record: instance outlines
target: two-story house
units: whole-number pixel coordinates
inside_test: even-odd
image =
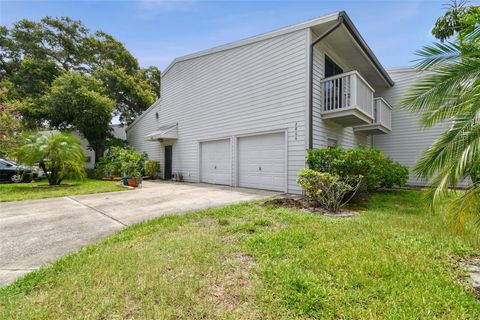
[[[127,128],[127,140],[133,146],[161,164],[162,175],[168,180],[174,172],[180,172],[186,181],[283,191],[291,193],[302,193],[296,182],[298,172],[305,166],[306,149],[339,145],[346,147],[378,147],[395,160],[411,166],[420,153],[438,136],[439,129],[433,129],[428,133],[420,132],[417,117],[395,107],[404,92],[417,76],[411,69],[400,69],[387,73],[345,12],[338,12],[298,24],[175,59],[162,73],[162,96]],[[412,175],[409,182],[413,184],[418,183]]]

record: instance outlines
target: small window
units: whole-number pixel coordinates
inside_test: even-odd
[[[159,115],[158,112],[156,113],[155,114],[156,119],[159,119]]]
[[[338,141],[336,139],[328,138],[327,145],[327,147],[331,148],[335,148],[338,144]]]
[[[344,73],[343,72],[343,69],[330,58],[326,55],[325,54],[324,71],[324,77],[326,78],[340,74]]]

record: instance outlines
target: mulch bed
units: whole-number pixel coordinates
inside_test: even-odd
[[[325,209],[318,206],[317,203],[300,197],[301,198],[278,198],[264,202],[265,205],[271,205],[279,207],[291,208],[303,210],[311,212],[317,214],[333,217],[352,217],[357,215],[358,213],[354,211],[346,210],[341,210],[335,213]]]

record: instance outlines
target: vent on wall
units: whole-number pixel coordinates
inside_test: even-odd
[[[158,112],[156,113],[155,114],[156,119],[159,119],[159,115]]]

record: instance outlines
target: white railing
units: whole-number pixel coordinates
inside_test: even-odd
[[[381,124],[389,129],[391,129],[391,116],[392,108],[390,104],[384,99],[382,97],[378,97],[374,99],[374,123],[377,124]]]
[[[373,116],[373,96],[375,91],[361,75],[356,71],[351,71],[346,73],[341,74],[324,79],[320,81],[322,93],[322,100],[323,104],[322,108],[322,112],[332,112],[344,110],[350,108],[358,108],[368,115]]]

